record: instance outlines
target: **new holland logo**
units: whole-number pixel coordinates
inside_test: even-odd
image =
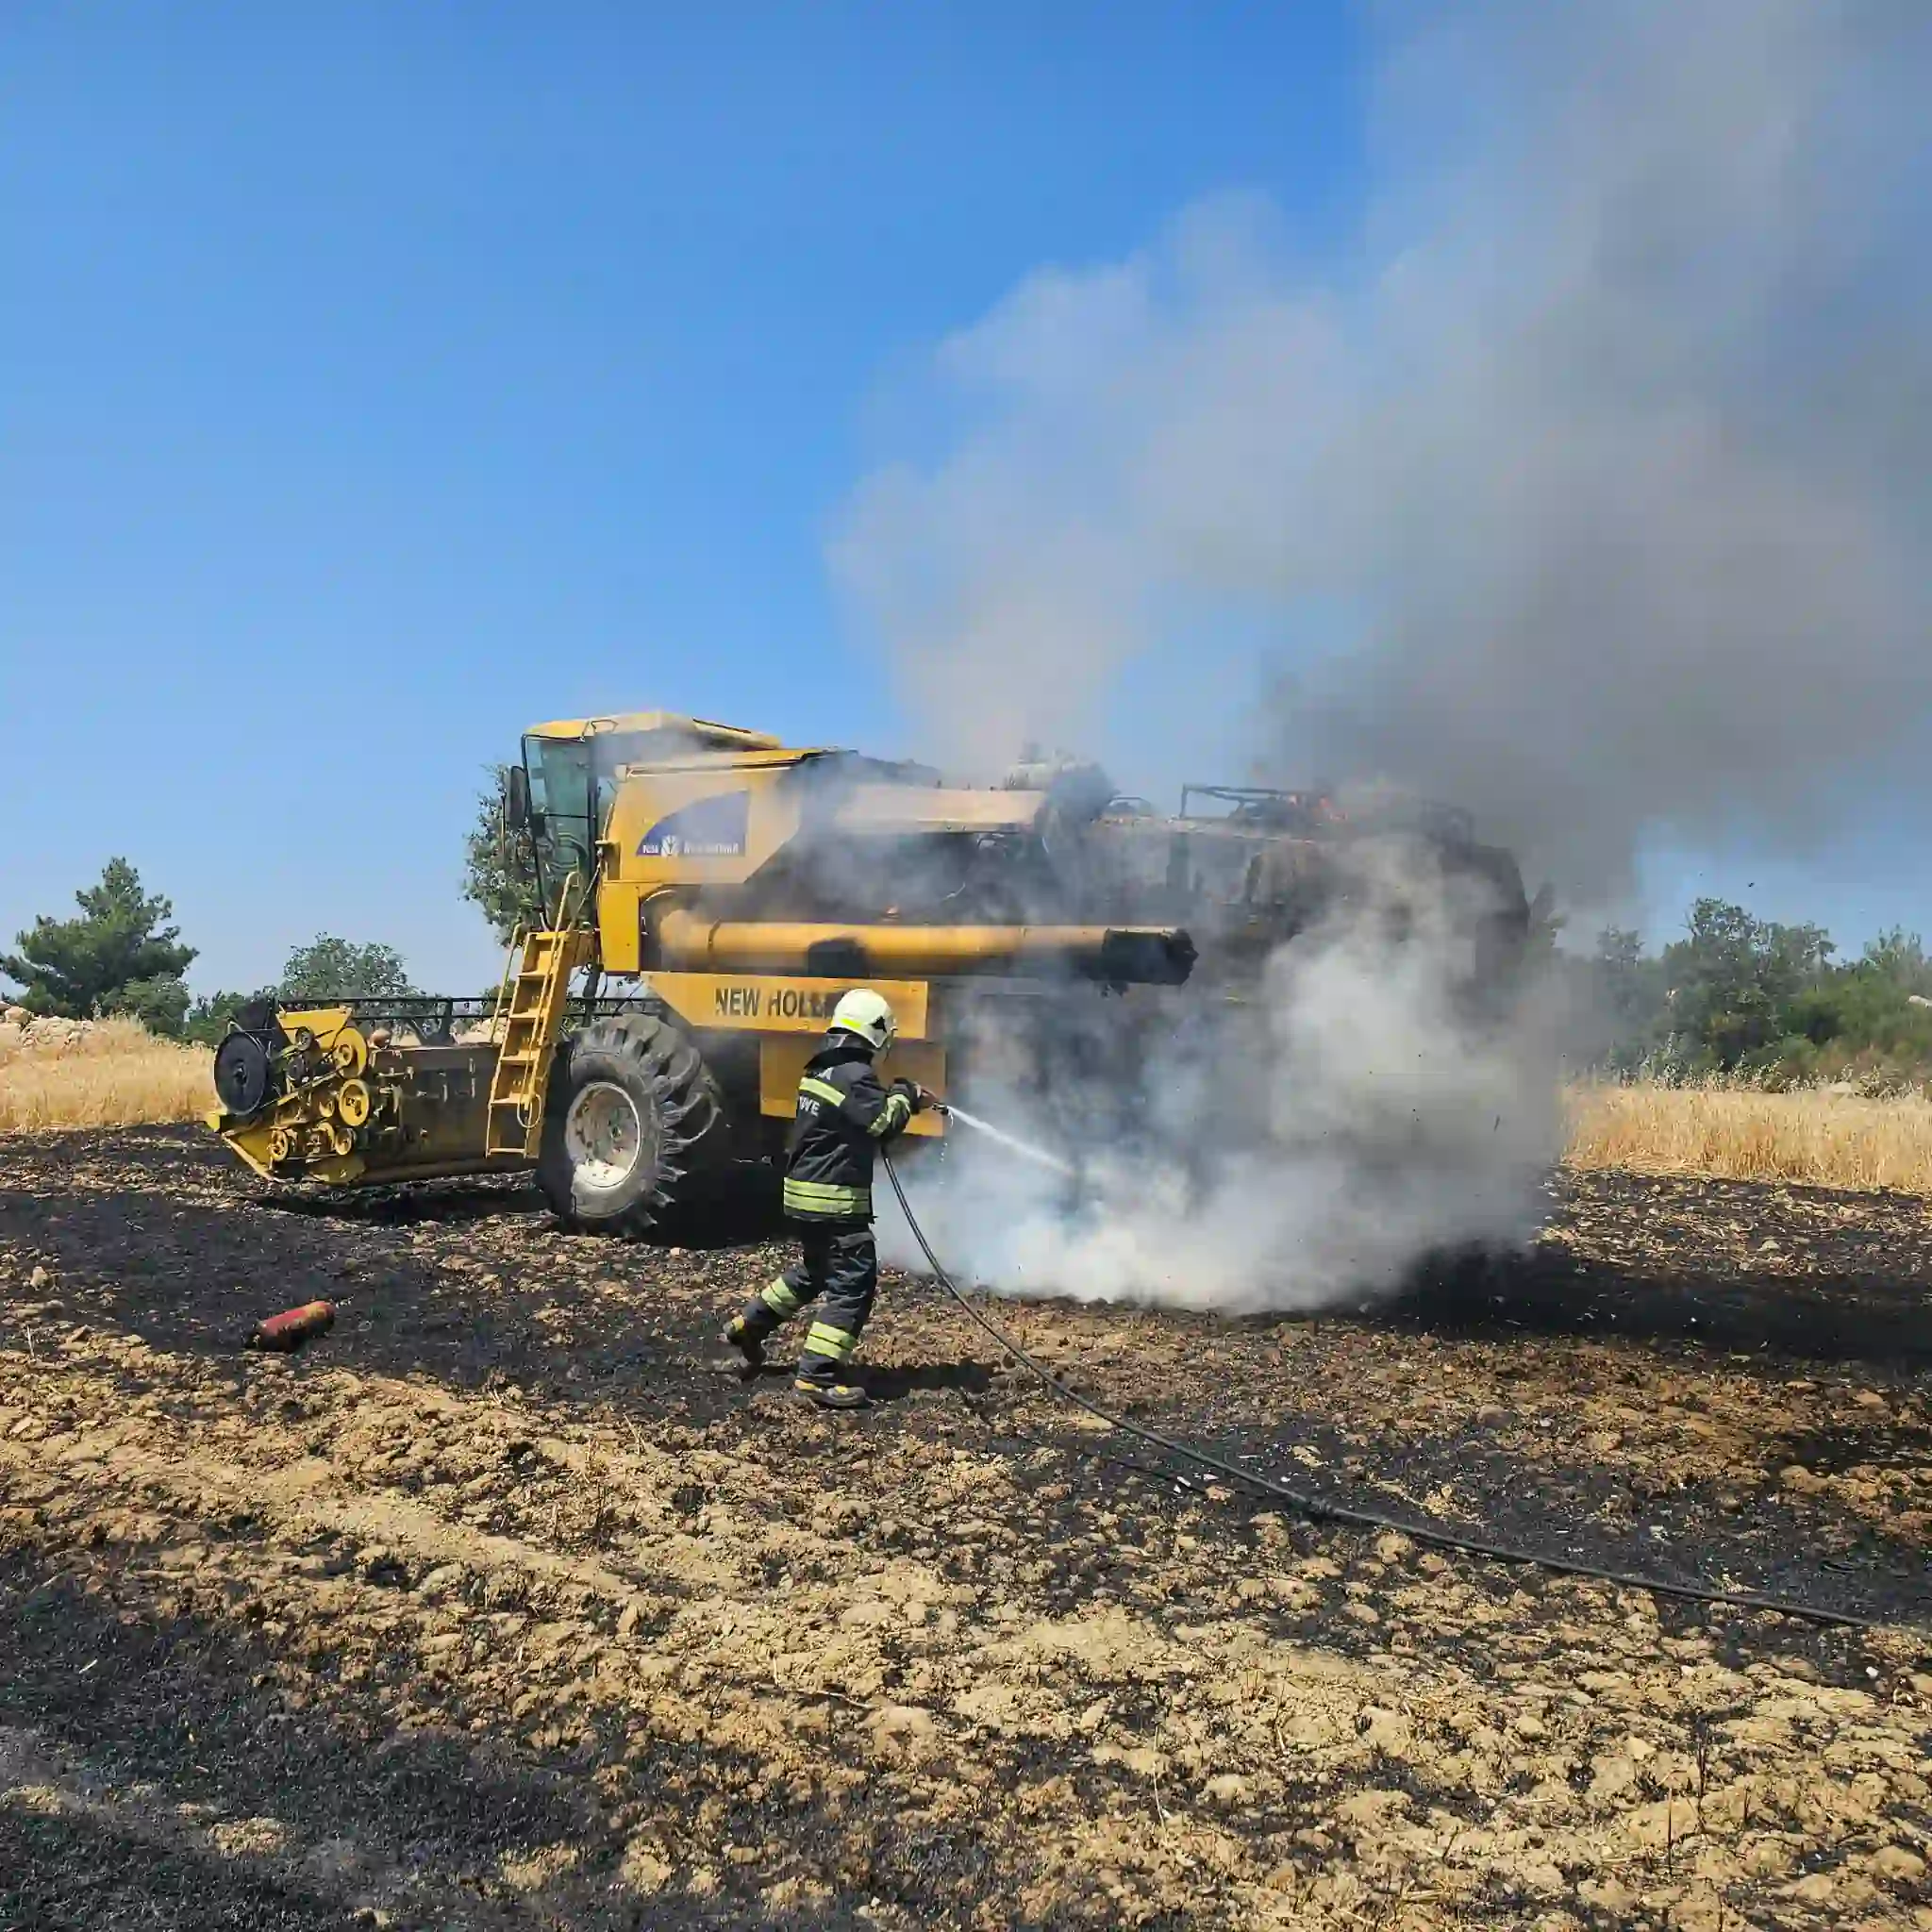
[[[646,831],[637,848],[637,856],[675,859],[741,857],[746,851],[749,792],[740,791],[699,800],[658,821]]]
[[[826,991],[782,987],[763,987],[755,983],[721,984],[713,991],[713,1014],[720,1019],[804,1019],[828,1022],[847,988]]]

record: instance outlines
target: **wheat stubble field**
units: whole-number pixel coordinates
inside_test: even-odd
[[[1801,1184],[1868,1192],[1886,1190],[1932,1198],[1932,1106],[1922,1093],[1879,1098],[1825,1087],[1775,1091],[1744,1086],[1636,1084],[1581,1084],[1569,1091],[1567,1164],[1574,1168]]]
[[[210,1054],[206,1050],[153,1037],[129,1018],[81,1024],[44,1020],[24,1024],[0,1020],[0,1133],[83,1126],[135,1125],[190,1121],[207,1112],[215,1102],[210,1081]]]
[[[925,1283],[891,1277],[868,1355],[880,1406],[856,1420],[801,1409],[776,1375],[749,1389],[707,1368],[719,1319],[780,1257],[762,1238],[704,1252],[567,1239],[522,1187],[429,1188],[338,1201],[271,1193],[182,1125],[13,1132],[0,1146],[0,1926],[1932,1926],[1932,1231],[1920,1195],[1669,1171],[1721,1142],[1578,1108],[1578,1163],[1552,1176],[1543,1236],[1524,1255],[1435,1278],[1386,1309],[1243,1322],[1043,1304],[1004,1309],[1025,1341],[1082,1391],[1314,1491],[1621,1566],[1782,1592],[1871,1615],[1879,1628],[1850,1632],[1513,1570],[1324,1524],[1165,1470],[1011,1374]],[[345,1303],[336,1331],[291,1360],[237,1346],[258,1315],[320,1293]],[[1843,1108],[1824,1139],[1765,1138],[1757,1114],[1760,1159],[1871,1138],[1882,1115]]]

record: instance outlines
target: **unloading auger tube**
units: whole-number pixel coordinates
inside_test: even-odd
[[[655,924],[656,964],[661,968],[709,972],[837,973],[857,978],[1059,974],[1108,983],[1176,987],[1187,982],[1197,957],[1193,941],[1184,929],[1154,926],[848,924],[713,920],[681,907],[660,914]]]
[[[1395,1532],[1419,1542],[1519,1567],[1527,1567],[1678,1600],[1772,1612],[1823,1625],[1857,1629],[1919,1628],[1880,1618],[1833,1609],[1757,1592],[1735,1591],[1629,1573],[1459,1534],[1441,1525],[1318,1498],[1113,1412],[1071,1388],[983,1313],[954,1282],[920,1227],[889,1149],[881,1152],[887,1174],[916,1243],[943,1291],[1000,1348],[1052,1391],[1117,1431],[1173,1457],[1283,1502],[1309,1520]]]

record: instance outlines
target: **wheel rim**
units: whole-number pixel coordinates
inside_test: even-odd
[[[639,1110],[631,1095],[614,1083],[599,1081],[587,1084],[571,1102],[564,1124],[565,1146],[576,1181],[597,1191],[608,1191],[622,1185],[636,1170],[646,1152],[646,1138]]]

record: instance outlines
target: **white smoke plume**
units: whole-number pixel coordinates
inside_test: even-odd
[[[1907,0],[1598,0],[1574,8],[1507,0],[1456,9],[1388,9],[1375,109],[1383,173],[1349,274],[1308,275],[1281,215],[1250,198],[1197,206],[1126,262],[1040,272],[936,352],[935,387],[959,431],[936,461],[885,466],[858,491],[834,549],[834,568],[941,755],[980,768],[1008,759],[1021,738],[1091,744],[1124,669],[1144,653],[1179,648],[1232,610],[1279,639],[1277,707],[1241,749],[1291,779],[1387,777],[1465,805],[1573,902],[1614,896],[1647,837],[1691,845],[1736,831],[1798,836],[1886,775],[1917,787],[1932,688],[1932,258],[1924,102],[1932,96],[1932,10]],[[1258,693],[1180,682],[1176,701],[1226,720]]]
[[[1923,104],[1932,96],[1932,9],[1901,0],[1600,0],[1574,8],[1503,0],[1457,9],[1380,8],[1374,192],[1350,262],[1312,274],[1281,213],[1250,196],[1194,207],[1125,262],[1039,271],[936,353],[933,390],[953,432],[936,455],[882,467],[856,493],[833,549],[834,573],[892,666],[935,753],[984,772],[1027,738],[1092,745],[1128,669],[1228,620],[1277,641],[1262,691],[1181,680],[1178,691],[1257,776],[1399,785],[1462,805],[1574,906],[1615,902],[1646,842],[1799,841],[1893,786],[1924,803],[1932,702],[1932,197]],[[975,1273],[1008,1284],[1277,1307],[1391,1276],[1426,1246],[1520,1228],[1524,1168],[1555,1146],[1543,1029],[1471,1032],[1441,996],[1452,971],[1424,945],[1393,960],[1350,924],[1295,941],[1268,976],[1274,1096],[1267,1124],[1185,1187],[1144,1170],[1116,1179],[1100,1216],[970,1195],[942,1211]],[[1212,1093],[1212,1058],[1170,1071],[1167,1088]],[[1210,1099],[1186,1127],[1214,1131]]]
[[[1426,1252],[1511,1242],[1534,1230],[1543,1202],[1539,1188],[1557,1129],[1548,1017],[1533,990],[1498,1018],[1479,1019],[1465,1008],[1472,966],[1467,907],[1457,891],[1401,869],[1370,875],[1371,891],[1273,956],[1250,1015],[1173,1026],[1156,1017],[1157,1047],[1128,1099],[1131,1138],[1118,1138],[1121,1094],[1055,1091],[1048,1101],[1016,1079],[975,1085],[973,1103],[1006,1126],[1077,1156],[1077,1187],[956,1124],[941,1175],[914,1167],[908,1184],[923,1228],[975,1279],[1006,1291],[1241,1311],[1305,1307],[1398,1287]],[[914,1265],[910,1235],[892,1213],[882,1233],[891,1258]],[[1401,944],[1387,940],[1382,914],[1398,898],[1410,914]]]

